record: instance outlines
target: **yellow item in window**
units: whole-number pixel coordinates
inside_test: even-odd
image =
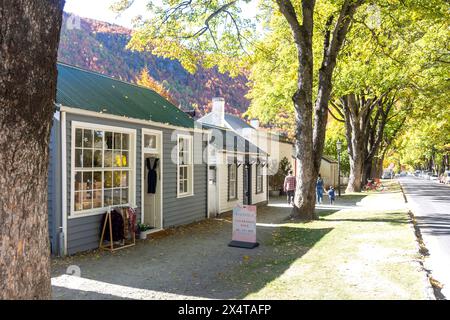
[[[116,155],[115,158],[116,167],[120,167],[122,166],[121,163],[121,157],[120,155]]]
[[[122,166],[125,167],[127,166],[127,157],[124,155],[122,155]]]

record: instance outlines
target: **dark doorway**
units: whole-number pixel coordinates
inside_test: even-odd
[[[243,204],[245,205],[249,205],[252,203],[251,198],[251,193],[252,195],[251,188],[251,180],[252,182],[251,175],[251,165],[246,163],[243,167]]]

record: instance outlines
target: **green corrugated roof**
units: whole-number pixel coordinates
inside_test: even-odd
[[[194,127],[194,120],[188,115],[155,92],[147,88],[111,78],[97,73],[58,63],[58,74],[56,103],[69,107],[75,108],[144,120],[148,120],[171,125],[192,128]]]

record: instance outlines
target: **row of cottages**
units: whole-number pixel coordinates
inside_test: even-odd
[[[224,108],[224,100],[218,97],[210,113],[199,119],[198,121],[204,124],[214,125],[228,129],[247,140],[269,156],[268,163],[264,172],[271,176],[277,172],[280,161],[284,158],[288,159],[295,176],[299,169],[299,163],[295,156],[295,147],[293,143],[285,137],[278,134],[262,130],[259,126],[259,121],[255,119],[251,120],[250,124],[238,117],[225,113]],[[337,161],[331,157],[324,155],[322,158],[320,171],[326,187],[332,185],[337,186],[338,180]]]
[[[209,178],[208,185],[210,198],[209,199],[209,205],[210,215],[215,215],[232,210],[237,205],[251,205],[266,204],[268,201],[268,153],[264,151],[235,132],[224,125],[223,118],[230,115],[225,115],[224,110],[224,98],[213,98],[213,110],[222,110],[221,118],[215,119],[204,117],[198,120],[202,127],[210,131],[209,170]]]
[[[246,140],[224,128],[199,125],[190,117],[152,90],[64,64],[58,64],[58,73],[56,107],[51,134],[48,190],[49,230],[52,254],[64,255],[97,248],[99,244],[101,219],[108,208],[128,206],[136,209],[138,222],[152,226],[152,232],[201,220],[215,214],[230,210],[237,204],[252,204],[267,202],[267,178],[265,174],[267,166],[267,154]],[[151,178],[153,186],[149,185],[149,170],[158,178]]]

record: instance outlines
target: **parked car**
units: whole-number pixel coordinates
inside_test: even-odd
[[[430,180],[434,181],[438,181],[439,180],[439,176],[437,174],[434,174],[430,175]]]
[[[414,176],[419,177],[421,172],[420,170],[416,170],[414,173]]]
[[[440,182],[446,184],[450,184],[450,170],[446,170],[441,176]]]

